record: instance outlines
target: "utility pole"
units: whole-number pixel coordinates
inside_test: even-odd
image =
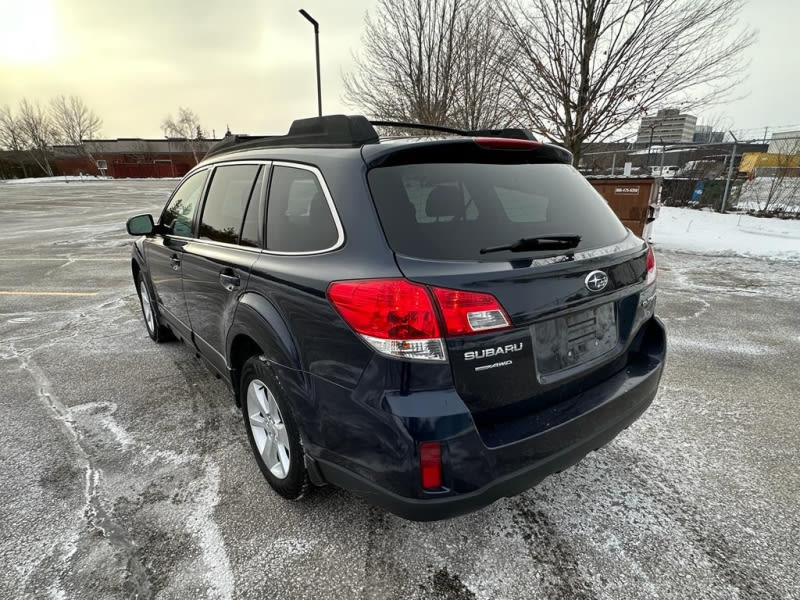
[[[647,162],[648,166],[648,170],[651,165],[651,151],[654,134],[654,130],[658,124],[655,122],[649,125],[650,130],[650,134],[648,146],[648,160]]]
[[[315,36],[316,62],[317,94],[318,96],[318,114],[321,118],[322,114],[321,87],[320,70],[319,36],[319,23],[307,12],[303,9],[298,10],[301,15],[313,25]]]
[[[735,157],[736,149],[738,140],[731,130],[729,132],[734,141],[729,164],[727,177],[726,184],[721,206],[721,213],[724,213],[727,201],[728,201],[730,189],[731,179]]]

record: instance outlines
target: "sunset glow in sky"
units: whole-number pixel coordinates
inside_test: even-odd
[[[48,0],[20,0],[0,3],[0,64],[12,66],[21,66],[32,64],[52,63],[57,59],[59,50],[58,30],[52,3]]]

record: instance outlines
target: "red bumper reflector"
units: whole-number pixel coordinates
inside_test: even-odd
[[[646,261],[646,269],[647,273],[646,280],[646,285],[650,285],[656,282],[657,276],[657,268],[656,261],[652,244],[648,244],[648,251]]]
[[[426,442],[419,445],[421,476],[423,489],[432,490],[441,488],[442,482],[441,447],[440,442]]]

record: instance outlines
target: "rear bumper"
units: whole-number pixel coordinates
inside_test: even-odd
[[[428,521],[449,518],[468,513],[486,506],[503,497],[514,496],[534,486],[549,475],[563,470],[577,463],[588,453],[601,447],[610,441],[637,419],[651,403],[656,393],[656,384],[644,395],[638,386],[610,400],[600,408],[604,412],[613,412],[617,418],[603,423],[598,423],[599,415],[588,414],[580,418],[580,423],[569,423],[569,429],[588,427],[595,429],[594,433],[528,466],[506,475],[477,490],[453,496],[420,499],[404,497],[380,487],[367,479],[334,463],[321,460],[317,461],[326,481],[359,494],[369,502],[407,519],[418,521]],[[625,405],[627,411],[619,412],[618,405]],[[657,379],[661,373],[661,367],[652,376]],[[558,431],[551,430],[547,433],[559,435]]]
[[[563,419],[556,425],[501,445],[486,445],[486,437],[481,437],[473,424],[471,428],[443,441],[447,444],[444,468],[450,475],[448,489],[440,493],[421,493],[418,489],[408,491],[422,497],[409,497],[376,482],[381,481],[382,473],[358,473],[326,458],[313,459],[324,480],[362,496],[369,502],[407,519],[419,521],[435,520],[453,517],[482,508],[503,497],[514,496],[532,487],[549,475],[563,470],[577,463],[588,453],[605,445],[637,419],[654,400],[663,369],[665,341],[663,325],[653,318],[649,334],[653,343],[649,351],[633,352],[627,367],[606,381],[570,399],[568,409],[562,413]],[[530,425],[516,422],[513,429],[524,430]]]

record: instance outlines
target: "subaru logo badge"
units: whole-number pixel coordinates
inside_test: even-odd
[[[606,273],[602,271],[596,270],[588,274],[585,279],[585,285],[588,290],[592,292],[598,292],[603,290],[608,285],[608,277]]]

